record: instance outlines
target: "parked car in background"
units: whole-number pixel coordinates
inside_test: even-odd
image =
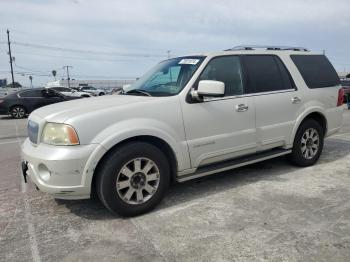
[[[98,96],[101,96],[106,94],[106,91],[101,89],[98,89],[94,87],[90,86],[83,86],[78,89],[78,90],[82,92],[86,92],[94,94]]]
[[[13,93],[4,97],[0,99],[0,115],[10,115],[14,118],[18,119],[23,118],[28,114],[37,109],[44,106],[60,102],[81,98],[79,97],[72,97],[66,96],[54,90],[45,88],[36,88],[32,89],[27,89]]]
[[[344,89],[344,101],[348,103],[349,103],[350,97],[350,79],[343,79],[345,80],[341,80],[341,84],[343,89]]]
[[[123,89],[121,87],[119,88],[114,88],[108,92],[106,93],[112,95],[116,95],[121,93]]]
[[[21,90],[25,90],[22,88],[13,88],[7,87],[3,87],[1,88],[0,89],[0,97],[5,97],[5,96],[16,92]]]
[[[95,96],[94,94],[86,92],[81,91],[77,91],[77,90],[66,87],[61,87],[57,86],[59,87],[45,87],[54,90],[66,96],[79,97],[88,97]]]
[[[68,104],[62,103],[38,109],[30,115],[28,123],[29,137],[22,146],[22,168],[24,177],[29,176],[39,189],[62,199],[84,199],[96,192],[100,200],[110,211],[125,216],[137,215],[149,211],[161,201],[171,181],[182,182],[284,155],[295,165],[302,167],[311,166],[317,162],[322,152],[325,138],[335,133],[341,128],[343,109],[343,92],[338,75],[326,56],[296,47],[287,48],[269,47],[265,48],[241,47],[236,49],[190,56],[172,58],[161,62],[136,82],[121,95],[100,97],[88,101],[74,101]]]

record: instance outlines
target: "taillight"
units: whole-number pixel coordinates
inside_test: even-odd
[[[343,105],[344,101],[345,91],[342,87],[340,90],[339,88],[338,95],[338,100],[337,105],[338,107]]]

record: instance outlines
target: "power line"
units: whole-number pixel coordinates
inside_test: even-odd
[[[148,57],[146,58],[153,57],[160,57],[164,58],[164,55],[153,54],[135,53],[131,53],[113,52],[109,52],[90,50],[77,49],[69,48],[65,48],[54,46],[43,45],[37,44],[18,42],[17,41],[12,43],[14,44],[14,45],[26,47],[30,47],[38,49],[44,49],[54,51],[58,51],[74,53],[90,54],[109,55],[115,56],[130,57]]]
[[[97,58],[89,57],[83,56],[85,57],[70,56],[54,55],[48,54],[44,54],[28,53],[20,52],[16,51],[17,54],[21,54],[27,56],[31,56],[48,57],[63,58],[73,60],[80,60],[93,61],[112,62],[124,62],[137,61],[141,59],[156,60],[158,61],[159,59],[153,57],[147,58],[140,57],[138,58],[118,59],[113,59]]]
[[[47,39],[49,38],[50,40],[54,39],[61,41],[73,43],[75,45],[84,45],[88,44],[88,46],[96,47],[97,46],[100,48],[116,48],[115,44],[109,43],[111,44],[106,44],[106,42],[101,43],[91,42],[87,41],[87,38],[84,38],[84,41],[82,42],[80,37],[78,41],[78,39],[70,37],[65,37],[60,34],[60,35],[55,34],[53,35],[44,35],[40,32],[39,34],[37,31],[24,31],[15,29],[11,29],[12,35],[18,36],[20,38],[25,37],[23,38],[30,39],[29,41],[33,41],[33,37],[35,42],[44,40],[42,39]],[[135,48],[138,50],[143,50],[146,52],[152,51],[156,52],[160,54],[165,53],[166,49],[155,48],[151,48],[146,46],[139,46]],[[1,40],[0,43],[1,45]]]

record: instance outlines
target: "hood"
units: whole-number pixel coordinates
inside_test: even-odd
[[[120,95],[112,95],[108,96],[105,96],[86,98],[64,102],[59,103],[43,107],[36,110],[32,113],[50,122],[62,123],[71,118],[94,112],[95,113],[98,111],[112,110],[132,104],[139,103],[147,103],[157,98],[154,97],[142,96]]]

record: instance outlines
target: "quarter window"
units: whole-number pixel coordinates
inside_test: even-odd
[[[303,78],[305,82],[309,88],[319,88],[330,87],[335,86],[340,84],[340,80],[335,70],[325,55],[291,55],[291,58],[297,67]]]
[[[212,59],[208,64],[204,70],[198,80],[214,80],[224,82],[225,86],[225,96],[230,96],[239,95],[243,94],[243,83],[242,70],[239,56],[224,56],[218,57]]]
[[[248,85],[250,92],[254,93],[275,91],[282,90],[292,89],[293,87],[289,74],[285,67],[279,59],[274,56],[270,55],[248,55],[243,57],[244,63],[248,76]]]

